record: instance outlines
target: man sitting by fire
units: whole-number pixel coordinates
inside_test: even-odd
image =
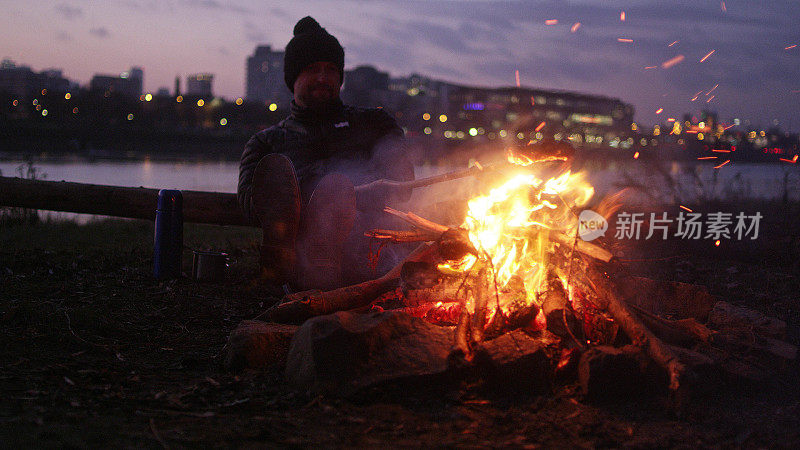
[[[357,196],[354,187],[382,178],[404,181],[413,179],[413,167],[407,159],[403,144],[403,131],[392,117],[381,109],[356,108],[342,104],[339,94],[343,81],[344,51],[339,42],[311,17],[305,17],[296,24],[293,37],[285,49],[284,79],[293,95],[290,115],[278,124],[257,133],[247,143],[241,158],[238,188],[239,204],[246,217],[259,222],[264,232],[260,256],[262,276],[278,285],[287,283],[301,289],[330,289],[365,280],[370,275],[367,267],[368,240],[362,235],[370,216],[379,211],[393,196],[390,192],[360,191]]]

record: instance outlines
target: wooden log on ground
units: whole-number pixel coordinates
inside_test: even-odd
[[[14,177],[0,177],[0,206],[101,215],[151,220],[155,218],[159,189],[109,186],[61,181],[30,180]],[[236,194],[228,193],[182,190],[183,200],[183,218],[185,222],[214,224],[221,225],[258,226],[257,223],[247,221],[240,212]]]
[[[289,349],[291,340],[298,327],[293,325],[277,324],[251,320],[244,320],[230,334],[227,345],[227,352],[224,362],[226,369],[236,372],[246,369],[263,370],[273,366],[284,366]]]
[[[672,350],[658,338],[637,318],[620,295],[613,281],[604,273],[594,266],[590,266],[588,271],[587,276],[594,286],[601,299],[607,302],[606,307],[614,319],[630,338],[635,345],[643,349],[656,363],[667,371],[669,378],[669,387],[679,407],[686,389],[683,382],[691,373]]]
[[[407,261],[412,261],[418,258],[423,258],[434,246],[424,243],[412,252],[408,257],[389,272],[380,278],[355,285],[344,287],[326,292],[315,290],[300,292],[286,296],[283,302],[276,305],[267,311],[266,318],[270,321],[280,323],[300,323],[312,317],[329,314],[339,311],[346,311],[366,306],[382,294],[397,286],[403,264]]]
[[[560,337],[566,338],[580,334],[580,327],[562,284],[558,278],[553,277],[548,282],[549,288],[542,296],[542,303],[541,308],[546,320],[547,330]]]

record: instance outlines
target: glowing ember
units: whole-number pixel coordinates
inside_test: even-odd
[[[719,84],[716,84],[714,87],[705,94],[707,96],[711,94],[714,90],[716,90],[717,87],[719,87]]]
[[[625,43],[632,43],[633,41],[633,39],[625,38],[617,38],[617,41]]]
[[[693,210],[685,206],[682,205],[678,206],[682,209],[683,209],[689,212],[693,212]]]
[[[519,87],[520,87],[520,79],[519,70],[515,70],[515,78],[516,86]]]
[[[730,162],[730,160],[726,160],[726,161],[719,165],[714,167],[714,169],[718,169],[724,166]]]
[[[620,16],[620,21],[623,21],[623,23],[626,19],[626,15],[625,11],[621,11]]]
[[[634,156],[633,154],[634,159],[638,159],[639,155],[639,153],[638,151],[636,152],[635,152]]]
[[[670,47],[671,47],[675,45],[680,41],[676,40],[674,41],[667,46]]]
[[[719,247],[720,245],[721,240],[720,242],[720,240],[716,240],[715,245],[715,246]]]
[[[647,66],[643,69],[647,70],[651,69],[655,69],[659,66]]]
[[[712,152],[726,153],[730,153],[730,150],[724,149],[713,149]]]
[[[478,251],[479,257],[470,254],[456,262],[439,266],[444,271],[454,271],[485,277],[485,283],[501,291],[513,280],[512,286],[524,286],[525,302],[535,302],[539,294],[547,289],[547,281],[550,253],[555,242],[553,235],[575,237],[578,221],[573,209],[585,205],[595,193],[593,187],[586,182],[583,174],[574,174],[568,171],[548,179],[531,170],[525,170],[492,189],[487,194],[473,198],[468,203],[468,213],[461,228],[467,230],[470,241]],[[509,311],[511,299],[500,295],[497,300],[502,309]],[[509,153],[509,160],[530,164],[530,158]]]
[[[581,24],[580,22],[576,22],[571,28],[571,33],[574,33],[580,28]]]
[[[674,66],[680,63],[685,59],[684,55],[681,54],[674,57],[666,61],[661,64],[662,68],[666,69]]]
[[[656,114],[661,114],[663,112],[663,108],[660,108],[656,110],[655,113]]]
[[[545,23],[547,25],[555,25],[559,22],[558,21],[557,19],[548,19],[550,20],[546,20]]]
[[[795,45],[791,45],[784,48],[784,50],[787,50],[792,49],[797,47],[797,44],[793,44]]]
[[[547,123],[543,121],[535,128],[535,132],[538,132],[542,130],[546,124]]]
[[[701,58],[699,62],[701,63],[707,60],[715,51],[716,50],[711,50],[710,52],[706,54],[703,58]]]
[[[710,103],[715,97],[715,95],[713,95],[705,101],[707,102],[705,103]]]
[[[727,10],[726,6],[725,1],[721,1],[721,9],[723,12],[727,12]]]
[[[716,159],[719,157],[714,156],[711,156],[707,157],[700,157],[696,158],[699,160],[705,160]]]

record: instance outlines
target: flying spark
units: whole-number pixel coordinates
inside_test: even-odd
[[[476,166],[479,170],[483,171],[483,166],[477,161],[474,162],[475,168]]]
[[[580,22],[576,22],[571,28],[571,33],[574,33],[580,28],[581,24]]]
[[[663,108],[660,108],[656,110],[655,113],[655,114],[659,114],[663,112]]]
[[[617,38],[617,41],[627,43],[632,43],[633,41],[633,39],[625,38]]]
[[[711,94],[711,92],[713,92],[719,85],[720,84],[716,84],[714,87],[705,94],[707,96]]]
[[[520,81],[520,79],[519,70],[515,70],[515,78],[516,86],[519,87],[521,86]]]
[[[717,159],[717,157],[715,156],[711,156],[707,157],[699,157],[696,159],[700,160],[704,160]]]
[[[720,240],[716,240],[715,242],[715,246],[719,247],[720,245],[721,240],[720,242]]]
[[[707,102],[705,103],[710,103],[715,97],[715,95],[713,95],[705,101]]]
[[[719,165],[714,167],[714,169],[718,169],[724,166],[730,162],[732,160],[726,160],[726,161]]]
[[[794,159],[789,159],[781,158],[778,160],[790,163],[796,163],[796,160]]]
[[[685,59],[684,55],[680,54],[675,57],[670,59],[666,61],[661,64],[661,67],[665,69],[672,67],[680,63]]]
[[[680,208],[685,210],[689,212],[693,212],[693,210],[689,208],[682,205],[679,205]]]
[[[680,41],[676,40],[674,41],[668,45],[668,47],[672,47],[673,46],[679,42]]]
[[[795,45],[791,45],[784,48],[784,50],[787,50],[792,49],[797,47],[797,44],[793,44]]]
[[[620,21],[623,21],[623,23],[626,19],[626,15],[625,11],[621,11],[620,16]]]
[[[723,12],[727,12],[727,10],[726,6],[725,1],[721,1],[721,9]]]
[[[716,50],[711,50],[711,51],[702,58],[701,58],[699,62],[701,63],[708,59],[715,51]]]
[[[559,22],[558,21],[557,19],[548,19],[550,20],[546,20],[545,23],[547,25],[555,25]]]
[[[725,153],[730,153],[730,150],[724,149],[713,149],[712,152]]]
[[[639,153],[637,150],[633,156],[634,159],[638,159],[639,157]]]
[[[646,70],[653,69],[655,69],[659,66],[648,66],[643,68]]]
[[[542,130],[546,124],[547,123],[543,121],[535,128],[535,132],[538,132]]]

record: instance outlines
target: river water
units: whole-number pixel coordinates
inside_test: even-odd
[[[585,163],[583,168],[599,197],[615,192],[624,187],[635,187],[635,198],[662,203],[694,204],[712,199],[732,200],[761,199],[781,199],[785,195],[792,200],[800,200],[800,167],[795,164],[774,164],[732,163],[715,170],[713,164],[674,161],[658,162],[634,160],[622,161],[593,160]],[[91,162],[79,159],[62,161],[38,161],[33,164],[38,179],[124,186],[227,192],[236,192],[238,176],[238,161],[163,161],[146,159],[135,161],[103,161]],[[0,173],[4,176],[28,176],[27,168],[22,160],[1,160]],[[459,168],[421,166],[416,168],[417,178]],[[451,193],[456,190],[441,186],[440,193]],[[75,218],[75,215],[61,213],[56,217]],[[87,218],[79,216],[82,222]]]

